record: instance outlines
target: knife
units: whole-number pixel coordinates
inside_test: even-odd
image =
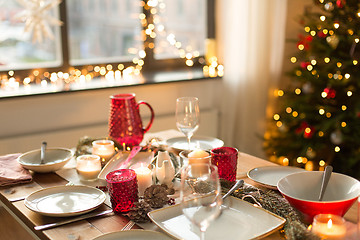
[[[36,226],[33,228],[36,230],[43,230],[59,226],[74,222],[82,220],[89,218],[100,216],[111,213],[113,213],[113,209],[109,209],[104,211],[98,212],[93,212],[76,217],[71,219],[65,220],[59,222],[42,225]]]

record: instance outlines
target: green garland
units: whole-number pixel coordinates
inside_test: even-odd
[[[307,229],[307,227],[301,220],[300,213],[291,206],[287,200],[283,198],[280,194],[272,190],[268,190],[264,191],[260,189],[254,187],[250,185],[245,185],[237,190],[232,194],[233,196],[241,199],[250,203],[259,205],[263,208],[279,216],[283,217],[286,221],[283,232],[285,235],[286,239],[295,240],[319,240],[320,238],[315,235]],[[231,187],[231,183],[222,180],[221,182],[222,190],[225,194]]]

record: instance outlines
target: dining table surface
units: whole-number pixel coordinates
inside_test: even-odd
[[[58,240],[89,239],[93,239],[101,235],[108,233],[121,231],[124,226],[130,221],[129,217],[118,214],[113,214],[87,219],[45,230],[34,230],[35,226],[59,221],[64,219],[61,217],[51,217],[42,215],[27,208],[24,203],[24,199],[30,194],[38,190],[50,187],[67,185],[70,182],[55,172],[50,173],[34,173],[32,182],[28,183],[2,187],[0,189],[0,200],[5,208],[21,223],[23,227],[28,229],[35,238],[42,239]],[[261,188],[261,186],[247,177],[247,172],[253,168],[265,166],[276,166],[277,164],[239,151],[238,159],[237,174],[237,179],[243,179],[248,184]],[[346,220],[353,223],[357,223],[357,202],[351,208],[344,216]],[[155,136],[163,139],[179,136],[175,130],[148,134],[147,137]],[[265,237],[262,239],[286,239],[279,229]],[[111,208],[104,203],[94,211],[101,211]],[[162,230],[153,224],[155,231],[159,231],[165,234]],[[131,229],[142,229],[141,225],[136,225]]]

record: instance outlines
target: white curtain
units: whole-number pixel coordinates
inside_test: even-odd
[[[269,97],[272,93],[274,88],[281,77],[285,39],[287,0],[217,0],[216,7],[217,11],[216,16],[216,34],[218,55],[225,68],[223,80],[224,93],[222,97],[220,132],[221,137],[227,145],[236,147],[241,151],[260,157],[265,157],[262,148],[262,138],[265,130],[266,118],[266,109],[269,102]]]

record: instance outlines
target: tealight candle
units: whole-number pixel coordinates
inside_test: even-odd
[[[138,184],[138,188],[139,196],[143,196],[146,189],[147,188],[152,185],[152,172],[149,168],[141,166],[140,167],[133,169],[135,171]]]
[[[345,220],[341,217],[336,215],[330,214],[319,214],[314,217],[314,219],[312,225],[311,231],[316,235],[323,239],[333,240],[337,240],[344,239],[346,235],[346,231]]]
[[[97,140],[92,142],[92,154],[100,156],[102,163],[106,163],[115,153],[114,142],[111,140]]]
[[[76,166],[76,170],[81,180],[96,180],[98,175],[99,174],[101,170],[101,166],[100,157],[96,155],[82,155],[78,157],[77,156],[76,162],[77,160]]]

